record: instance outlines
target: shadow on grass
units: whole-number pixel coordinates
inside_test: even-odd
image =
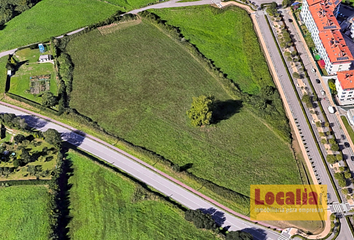
[[[213,117],[213,124],[218,123],[223,120],[226,120],[233,116],[235,114],[239,112],[243,105],[242,106],[242,101],[238,100],[228,100],[226,101],[216,101],[214,106]]]
[[[175,206],[184,212],[188,209],[178,203],[168,196],[166,196],[154,190],[145,183],[122,171],[116,167],[108,163],[89,154],[82,150],[77,148],[77,147],[66,142],[64,144],[65,147],[69,148],[69,147],[73,149],[82,155],[99,164],[107,168],[112,170],[117,173],[118,173],[139,185],[149,192],[150,192],[162,199]]]
[[[1,24],[0,27],[0,31],[5,29],[6,27],[6,25],[5,24]]]

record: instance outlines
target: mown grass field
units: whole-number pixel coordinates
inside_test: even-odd
[[[69,178],[69,184],[73,184],[70,190],[70,201],[71,205],[70,214],[72,218],[69,224],[69,234],[71,239],[79,240],[94,239],[142,239],[146,240],[169,239],[218,239],[213,233],[195,228],[194,225],[184,220],[184,213],[180,210],[162,200],[156,199],[150,195],[145,195],[145,200],[142,200],[143,194],[138,194],[136,185],[131,181],[119,174],[105,168],[97,164],[88,158],[73,151],[69,151],[69,157],[73,164],[73,176]]]
[[[47,206],[48,202],[48,189],[43,186],[14,186],[6,188],[0,188],[0,200],[1,204],[0,211],[1,211],[0,218],[0,239],[12,240],[27,239],[48,239],[49,229],[50,231],[49,218],[49,214]]]
[[[43,0],[32,8],[24,12],[7,23],[5,24],[5,28],[0,31],[0,52],[29,44],[47,40],[52,36],[58,36],[67,32],[98,22],[107,18],[119,10],[123,11],[127,11],[144,6],[148,3],[153,2],[153,0],[137,0],[139,1],[111,0],[109,2],[94,0]]]
[[[213,60],[216,66],[220,68],[230,78],[239,85],[242,90],[249,93],[258,93],[260,87],[269,85],[273,86],[274,84],[271,77],[264,57],[262,53],[255,33],[253,27],[253,23],[245,10],[237,7],[228,7],[227,10],[221,10],[208,6],[195,6],[195,7],[160,9],[155,9],[149,10],[159,16],[169,24],[180,28],[181,32],[187,40],[196,45],[199,50],[208,58]]]
[[[276,135],[246,108],[239,108],[237,102],[231,99],[218,82],[193,58],[189,55],[186,49],[172,40],[152,25],[144,21],[140,24],[103,36],[96,30],[76,38],[69,43],[67,49],[75,65],[73,87],[71,95],[71,107],[96,121],[107,130],[135,144],[149,149],[182,166],[190,163],[194,166],[189,171],[200,177],[207,179],[215,183],[249,196],[249,184],[280,184],[300,183],[298,171],[289,146]],[[186,114],[194,97],[202,94],[213,95],[224,104],[227,109],[236,112],[212,127],[194,128],[190,124]]]

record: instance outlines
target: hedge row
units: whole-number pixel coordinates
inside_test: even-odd
[[[50,181],[51,180],[36,179],[34,180],[12,180],[0,181],[0,186],[4,186],[6,187],[11,186],[28,185],[48,185]]]

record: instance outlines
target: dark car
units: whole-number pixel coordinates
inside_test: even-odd
[[[351,156],[351,160],[354,161],[354,156]]]
[[[318,80],[317,78],[316,81],[319,85],[320,81],[319,78]]]
[[[341,135],[342,139],[345,140],[346,139],[345,135]]]
[[[293,20],[292,19],[288,19],[289,22],[293,22]]]
[[[350,144],[348,142],[344,142],[344,146],[348,148],[350,147]]]

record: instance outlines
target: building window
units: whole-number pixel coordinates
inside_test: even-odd
[[[340,101],[344,101],[344,99],[340,99]]]
[[[343,98],[346,96],[344,95],[340,96]]]
[[[352,94],[354,92],[352,91],[351,91],[347,94]]]
[[[351,97],[353,95],[348,95],[348,97]]]

